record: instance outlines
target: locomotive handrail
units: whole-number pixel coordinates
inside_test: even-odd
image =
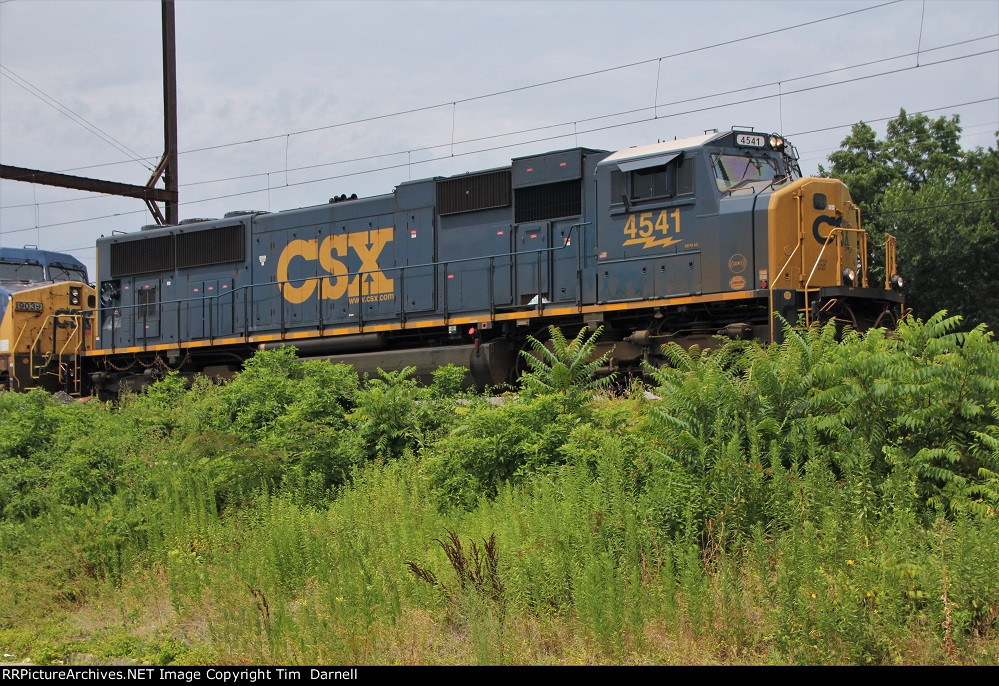
[[[231,308],[234,320],[237,292],[242,294],[244,315],[241,330],[237,331],[234,325],[232,334],[241,336],[248,342],[251,332],[249,305],[253,289],[277,285],[283,297],[285,285],[315,282],[318,286],[318,305],[320,332],[324,327],[322,302],[323,282],[332,276],[327,274],[286,280],[239,285],[226,293],[219,293],[209,296],[181,298],[144,304],[119,305],[95,308],[98,314],[128,311],[138,313],[139,308],[157,307],[158,314],[152,319],[162,322],[161,310],[171,305],[176,306],[177,318],[177,344],[188,342],[194,337],[183,337],[180,317],[183,304],[200,303],[208,310],[206,330],[201,338],[213,341],[216,336],[214,329],[214,312],[222,310],[221,297],[231,297]],[[435,269],[443,267],[445,274],[449,266],[462,263],[489,261],[490,281],[490,291],[494,289],[495,258],[506,258],[512,261],[519,256],[537,255],[539,273],[544,252],[550,256],[571,246],[571,232],[578,231],[592,222],[578,222],[567,227],[565,240],[559,245],[523,251],[516,251],[406,265],[395,265],[376,270],[360,271],[337,275],[341,278],[352,279],[370,274],[399,272],[400,278],[400,298],[405,318],[404,274],[406,270],[433,268],[435,281],[439,276]],[[284,313],[285,298],[280,296],[280,316],[279,329],[282,339],[287,331]],[[363,308],[364,302],[359,292],[357,299],[358,328],[363,329],[364,323]],[[113,315],[110,320],[112,350],[118,347],[116,340],[117,318]],[[577,280],[581,280],[581,262],[582,240],[577,240]],[[140,338],[144,348],[149,338],[158,338],[145,335],[145,325],[142,335],[133,334],[138,346]],[[447,287],[443,286],[442,291],[444,299],[443,311],[446,320],[449,316],[447,305]],[[544,305],[539,291],[537,304],[530,307],[541,311]],[[149,323],[148,309],[144,309],[142,320],[144,324]],[[494,313],[495,304],[494,298],[490,297],[490,314]],[[541,281],[538,277],[538,290],[541,291]],[[577,304],[581,294],[577,293]]]
[[[891,276],[897,273],[896,242],[896,236],[885,233],[885,260],[886,264],[885,271],[885,290],[892,290]]]
[[[13,346],[9,349],[12,351],[16,351],[18,347],[19,343],[27,328],[31,320],[27,318],[21,328],[21,330],[14,342]]]
[[[29,351],[29,374],[32,379],[39,379],[41,374],[36,375],[33,373],[34,367],[34,357],[36,349],[43,333],[50,320],[54,319],[65,318],[72,320],[76,320],[76,325],[72,334],[67,337],[67,341],[60,350],[58,354],[60,359],[68,345],[77,334],[80,334],[80,345],[83,341],[82,334],[82,323],[83,313],[79,314],[49,314],[42,323]],[[55,350],[56,327],[53,327],[53,344],[52,349]]]
[[[73,360],[73,377],[74,389],[78,394],[80,390],[80,376],[79,371],[80,357],[79,353],[81,349],[85,344],[84,331],[83,314],[78,315],[68,315],[73,319],[77,320],[74,332],[69,336],[59,352],[59,360],[62,360],[66,350],[74,338],[79,334],[79,341],[74,351]]]
[[[804,297],[804,309],[806,326],[810,326],[809,290],[811,281],[814,276],[820,262],[827,247],[835,235],[837,244],[839,240],[838,234],[844,234],[848,232],[854,232],[858,234],[858,251],[861,257],[861,268],[864,274],[863,278],[866,283],[867,262],[866,257],[866,230],[858,228],[846,227],[834,227],[829,232],[814,262],[808,277],[803,285]],[[837,250],[837,274],[842,273],[842,252]]]
[[[771,342],[773,342],[775,338],[774,308],[773,297],[774,284],[776,280],[775,275],[770,275],[768,286],[769,311]],[[790,263],[799,249],[801,248],[802,242],[799,236],[799,241],[795,248],[790,254],[784,264],[778,272],[778,275],[783,273]]]

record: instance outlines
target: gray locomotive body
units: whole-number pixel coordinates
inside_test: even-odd
[[[302,356],[343,360],[365,371],[415,365],[425,372],[449,361],[469,368],[476,385],[498,384],[511,379],[527,335],[539,335],[550,324],[571,328],[605,325],[607,349],[613,346],[612,366],[653,358],[664,341],[707,342],[715,335],[775,338],[774,314],[838,312],[847,301],[868,317],[898,312],[901,297],[889,288],[866,288],[866,253],[861,278],[846,283],[842,266],[861,268],[859,236],[850,245],[851,217],[829,200],[846,187],[832,179],[803,179],[780,137],[732,130],[615,152],[579,148],[514,159],[510,166],[449,177],[406,182],[388,194],[360,199],[340,196],[323,205],[272,213],[246,212],[98,240],[99,333],[91,359],[94,382],[103,390],[142,383],[166,369],[215,374],[233,372],[255,349],[294,344]],[[816,217],[814,239],[808,228],[811,218],[781,219],[804,202]]]

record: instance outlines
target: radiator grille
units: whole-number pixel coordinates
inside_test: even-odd
[[[511,170],[496,171],[446,179],[437,182],[437,208],[440,216],[509,206],[511,202]]]
[[[201,231],[177,234],[177,268],[189,268],[244,260],[245,253],[244,228],[242,224]]]
[[[581,214],[581,180],[570,180],[537,186],[520,188],[515,191],[515,222],[520,223],[567,217],[577,216]]]
[[[173,236],[167,235],[158,237],[114,243],[110,244],[110,266],[112,278],[155,272],[174,271],[174,259]]]

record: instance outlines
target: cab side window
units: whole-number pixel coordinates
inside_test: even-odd
[[[626,197],[629,202],[638,202],[659,200],[693,194],[693,160],[687,160],[680,155],[665,164],[623,171],[619,169],[611,171],[611,204],[622,204]]]

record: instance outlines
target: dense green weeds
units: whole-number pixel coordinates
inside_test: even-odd
[[[0,394],[5,427],[0,437],[0,649],[18,659],[154,663],[772,663],[837,664],[996,663],[999,650],[999,517],[999,347],[983,327],[962,334],[943,314],[886,335],[881,330],[835,342],[832,329],[792,332],[778,347],[736,342],[709,353],[668,348],[671,366],[649,371],[654,398],[595,396],[590,377],[545,379],[558,357],[533,370],[531,393],[497,406],[459,393],[460,371],[443,369],[431,388],[419,387],[405,370],[362,381],[346,366],[296,362],[286,349],[261,354],[228,386],[199,382],[189,391],[173,376],[112,408],[92,402],[62,406],[43,394]]]

